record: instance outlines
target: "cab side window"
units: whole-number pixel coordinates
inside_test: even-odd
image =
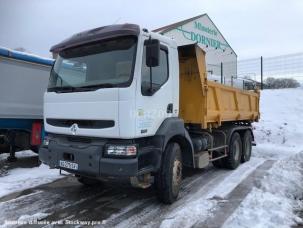
[[[168,80],[169,71],[168,66],[168,52],[167,48],[165,48],[161,47],[160,54],[160,61],[159,66],[150,68],[152,69],[152,88],[154,92],[160,89],[163,84]],[[150,91],[151,84],[150,81],[150,69],[146,64],[146,47],[144,47],[143,57],[142,68],[141,75],[142,73],[141,88],[142,95],[147,96],[151,94]]]

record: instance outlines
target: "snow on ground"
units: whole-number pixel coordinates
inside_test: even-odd
[[[230,218],[226,222],[224,227],[230,227],[234,228],[239,227],[289,227],[298,223],[302,223],[302,221],[295,213],[296,210],[302,210],[303,206],[301,201],[303,194],[303,189],[302,185],[303,177],[302,173],[303,173],[302,165],[303,159],[303,153],[298,153],[290,158],[278,161],[269,171],[260,188],[254,188],[245,199],[240,206]]]
[[[19,217],[18,222],[20,225],[20,222],[26,222],[30,221],[41,220],[45,218],[49,215],[48,213],[44,213],[38,212],[40,213],[37,213],[33,215],[21,215],[23,216]],[[27,224],[29,223],[24,223]]]
[[[299,88],[297,89],[264,90],[261,94],[261,104],[260,102],[261,117],[260,122],[254,124],[255,128],[255,134],[257,145],[254,151],[254,156],[262,157],[270,159],[275,159],[286,158],[293,154],[303,151],[303,145],[302,141],[303,137],[303,88]]]
[[[262,182],[260,187],[255,188],[251,191],[231,217],[225,222],[224,227],[288,227],[303,222],[296,214],[296,210],[302,210],[303,186],[303,145],[302,141],[303,137],[303,88],[297,89],[269,90],[262,91],[261,98],[261,119],[259,123],[254,124],[255,128],[255,135],[258,146],[253,150],[253,156],[269,159],[277,161],[269,171],[267,175]]]
[[[26,151],[21,151],[16,153],[16,157],[18,158],[33,157],[37,156],[38,155],[30,150],[24,150]],[[4,154],[0,154],[0,161],[2,161],[6,159],[8,159],[6,158],[10,155],[7,153],[2,153]]]
[[[54,180],[64,177],[59,175],[58,169],[49,169],[49,167],[42,164],[38,167],[30,168],[18,168],[12,169],[7,171],[6,175],[0,177],[0,197],[7,195],[14,192],[23,190],[54,181]],[[16,153],[16,158],[37,156],[38,155],[30,151],[23,151]],[[0,160],[4,159],[9,155],[1,154]]]
[[[202,221],[208,218],[215,208],[218,199],[222,200],[243,180],[250,174],[260,165],[265,161],[261,158],[252,158],[250,162],[245,163],[236,170],[225,177],[217,186],[213,188],[208,192],[207,189],[202,188],[193,194],[189,196],[185,203],[174,209],[161,224],[161,228],[170,227],[191,227],[198,221]]]

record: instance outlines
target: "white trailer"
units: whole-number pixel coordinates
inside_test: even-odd
[[[0,48],[0,126],[0,152],[11,152],[10,160],[15,160],[14,153],[15,151],[27,149],[32,149],[36,151],[41,142],[41,138],[43,130],[42,126],[43,114],[43,95],[47,87],[49,79],[49,73],[53,64],[53,60],[39,57],[34,55],[26,54],[22,52],[14,51],[4,48]]]

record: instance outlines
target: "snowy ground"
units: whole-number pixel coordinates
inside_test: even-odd
[[[36,167],[24,168],[7,169],[8,164],[4,164],[0,170],[0,198],[11,193],[34,187],[39,185],[51,182],[59,178],[63,178],[59,174],[58,170],[51,170],[45,165],[41,165]],[[23,151],[16,153],[16,157],[20,160],[27,158],[34,158],[38,155],[30,151]],[[0,161],[4,162],[8,154],[0,154]]]
[[[253,152],[253,156],[277,161],[269,171],[266,177],[258,188],[253,188],[246,198],[232,216],[225,222],[225,227],[287,227],[303,222],[294,212],[302,210],[303,186],[303,114],[303,88],[298,89],[270,90],[266,90],[262,92],[261,103],[261,119],[259,123],[254,124],[256,140],[258,144]]]
[[[182,186],[179,200],[171,206],[160,204],[155,197],[152,189],[144,190],[137,190],[124,185],[120,188],[106,185],[99,188],[85,188],[70,177],[62,179],[58,174],[58,170],[50,170],[44,165],[31,168],[23,168],[5,169],[0,176],[0,226],[11,227],[4,220],[23,222],[34,220],[61,221],[77,219],[83,221],[99,221],[99,226],[104,227],[202,227],[212,226],[235,227],[289,227],[302,223],[296,212],[302,211],[303,182],[303,130],[300,126],[303,126],[303,89],[286,89],[284,90],[270,90],[262,91],[261,98],[261,119],[259,123],[254,124],[257,146],[253,150],[253,156],[250,162],[242,164],[237,170],[231,171],[210,167],[205,170],[189,173]],[[37,156],[27,151],[17,155],[24,158]],[[15,196],[7,197],[8,194],[26,189],[30,189]],[[0,162],[5,159],[5,155],[0,155]]]

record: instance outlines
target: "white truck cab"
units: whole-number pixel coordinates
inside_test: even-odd
[[[113,26],[110,29],[116,28],[118,32],[125,31],[121,35],[113,33],[113,37],[104,39],[100,46],[101,38],[98,43],[67,49],[61,50],[61,45],[52,51],[61,51],[52,71],[48,91],[45,95],[44,104],[45,127],[47,132],[59,134],[92,137],[131,139],[155,135],[164,119],[178,116],[179,101],[178,96],[179,80],[178,55],[176,43],[167,37],[139,29],[139,27],[131,25]],[[152,85],[150,81],[150,69],[146,64],[146,42],[151,39],[157,39],[160,43],[160,59],[159,66],[152,68]],[[100,28],[100,30],[94,30],[95,33],[101,32],[110,28]]]

